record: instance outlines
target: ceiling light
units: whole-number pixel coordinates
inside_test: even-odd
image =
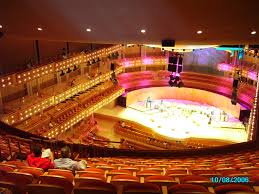
[[[202,31],[200,30],[196,32],[198,33],[196,34],[202,34]]]
[[[255,35],[256,33],[256,31],[254,30],[250,32],[252,33],[250,34]]]
[[[38,27],[37,29],[38,31],[42,31],[42,28]]]
[[[2,25],[0,25],[0,28],[2,28]]]
[[[91,29],[89,28],[86,29],[87,32],[91,32]]]
[[[147,30],[143,29],[142,28],[141,33],[145,34],[143,33],[146,33],[146,31]]]

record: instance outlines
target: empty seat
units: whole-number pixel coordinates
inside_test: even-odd
[[[134,182],[139,182],[139,178],[131,175],[115,175],[117,176],[113,176],[111,180],[111,183],[115,184],[122,185]]]
[[[159,186],[155,185],[156,184],[146,183],[133,183],[129,184],[125,186],[124,186],[123,190],[123,194],[162,194],[162,193]]]
[[[12,194],[21,194],[21,192],[15,183],[8,182],[2,181],[0,181],[0,188],[5,188],[12,192]]]
[[[93,174],[89,173],[86,173],[78,175],[81,177],[77,177],[75,178],[75,182],[76,186],[84,187],[82,186],[87,185],[90,183],[95,182],[106,182],[106,180],[104,176],[105,175],[99,174]]]
[[[209,178],[197,175],[188,175],[180,178],[180,183],[184,183],[188,181],[209,181]]]
[[[163,186],[167,186],[175,184],[177,184],[176,180],[175,182],[174,179],[172,177],[160,175],[156,175],[154,176],[150,176],[145,178],[145,183],[151,183]]]
[[[16,169],[16,166],[3,163],[0,163],[0,178],[1,180],[2,176],[9,172],[15,171],[13,170]]]
[[[47,174],[52,175],[56,175],[65,177],[65,178],[71,182],[73,182],[74,178],[74,176],[72,172],[73,171],[68,170],[54,169],[49,169],[48,171],[49,173]]]
[[[77,171],[77,174],[86,173],[101,174],[105,174],[105,171],[102,169],[94,168],[90,167],[92,168],[88,168],[82,171]]]
[[[91,184],[85,185],[82,187],[75,187],[73,192],[75,193],[73,194],[116,194],[117,192],[115,186],[114,186],[111,184],[103,182],[92,182]]]
[[[160,175],[162,174],[158,171],[148,170],[144,170],[142,171],[138,171],[136,175],[139,177],[144,177],[156,175]]]
[[[200,185],[188,184],[177,184],[179,185],[174,185],[168,188],[168,194],[178,193],[183,192],[208,192],[208,189],[207,191],[206,187]]]
[[[23,162],[19,161],[9,161],[5,163],[8,164],[16,166],[16,168],[21,168],[27,165]]]
[[[28,174],[34,175],[32,176],[36,179],[40,178],[38,177],[44,174],[44,170],[40,168],[32,167],[21,167],[23,168],[19,169],[19,172],[26,173],[30,173]]]
[[[63,187],[50,185],[44,184],[28,184],[25,189],[28,194],[66,194]]]
[[[47,184],[56,186],[60,186],[60,187],[64,188],[64,189],[66,193],[66,194],[70,194],[72,192],[73,186],[72,182],[67,179],[66,178],[62,176],[52,175],[43,175],[39,177],[39,181],[40,180],[42,184]]]
[[[33,181],[33,176],[31,174],[18,172],[8,172],[5,176],[5,181],[8,182],[15,184],[17,188],[19,191],[19,192],[23,193],[26,185],[29,184],[31,184]]]
[[[236,191],[241,191],[252,192],[253,190],[252,188],[246,185],[232,184],[229,184],[225,185],[217,186],[214,190],[216,194],[226,194],[227,192]]]

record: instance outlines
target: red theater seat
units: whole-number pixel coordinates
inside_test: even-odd
[[[24,193],[25,186],[28,184],[31,184],[33,181],[33,176],[31,174],[18,172],[10,172],[5,175],[5,181],[11,183],[15,184],[17,188],[20,191],[18,192]]]
[[[49,169],[48,171],[49,173],[47,174],[52,175],[62,176],[64,177],[72,183],[74,179],[74,175],[73,175],[72,171],[68,170],[54,169]]]
[[[155,185],[156,184],[146,183],[131,183],[133,184],[129,184],[125,186],[124,186],[123,190],[123,194],[162,194],[162,193],[159,186]]]
[[[191,184],[177,184],[179,185],[174,185],[168,188],[168,194],[171,194],[185,192],[208,192],[208,191],[204,186]]]
[[[73,186],[72,182],[67,179],[66,178],[62,176],[50,175],[43,175],[39,177],[39,179],[41,182],[41,184],[47,184],[56,186],[60,186],[60,187],[64,188],[64,189],[66,193],[67,194],[71,194],[72,190],[73,190]]]
[[[56,186],[43,184],[29,184],[26,186],[26,190],[27,194],[66,194],[63,187]]]
[[[105,174],[105,171],[101,169],[90,167],[92,168],[88,168],[82,171],[77,171],[77,174],[87,173],[98,174]]]
[[[216,194],[226,194],[228,192],[234,191],[238,191],[253,192],[253,189],[250,187],[246,185],[232,184],[229,184],[225,185],[217,186],[214,190]]]
[[[73,193],[76,194],[116,194],[117,192],[115,186],[114,186],[111,184],[103,182],[93,182],[90,184],[86,185],[82,187],[75,187]]]
[[[134,182],[139,182],[139,178],[131,175],[115,175],[117,176],[113,176],[111,180],[111,183],[115,184],[122,185]]]
[[[180,183],[184,183],[188,181],[209,181],[209,178],[197,175],[188,175],[184,177],[181,177],[180,179]]]
[[[175,184],[177,184],[176,180],[175,182],[174,179],[172,177],[160,175],[156,175],[154,176],[150,176],[145,178],[145,183],[151,183],[163,186],[167,186]]]
[[[3,163],[0,163],[0,180],[4,174],[5,175],[7,172],[11,172],[15,170],[16,168],[16,166]]]
[[[80,174],[80,177],[76,177],[75,180],[75,184],[78,186],[82,187],[86,185],[86,187],[89,183],[96,182],[106,182],[106,180],[103,174],[97,174],[83,173],[85,174]]]
[[[32,175],[34,175],[32,176],[36,179],[40,178],[38,177],[44,174],[44,170],[40,168],[32,167],[24,167],[20,169],[17,171],[24,173],[28,173]]]

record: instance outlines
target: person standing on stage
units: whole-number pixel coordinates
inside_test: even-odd
[[[146,104],[146,108],[150,108],[151,110],[151,101],[152,103],[150,95],[147,99]]]

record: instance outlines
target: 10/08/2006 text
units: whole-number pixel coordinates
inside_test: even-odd
[[[218,176],[220,177],[214,176],[216,177],[211,177],[210,181],[211,180],[214,183],[248,183],[249,181],[249,177],[235,177],[237,176],[229,177],[224,177]]]

